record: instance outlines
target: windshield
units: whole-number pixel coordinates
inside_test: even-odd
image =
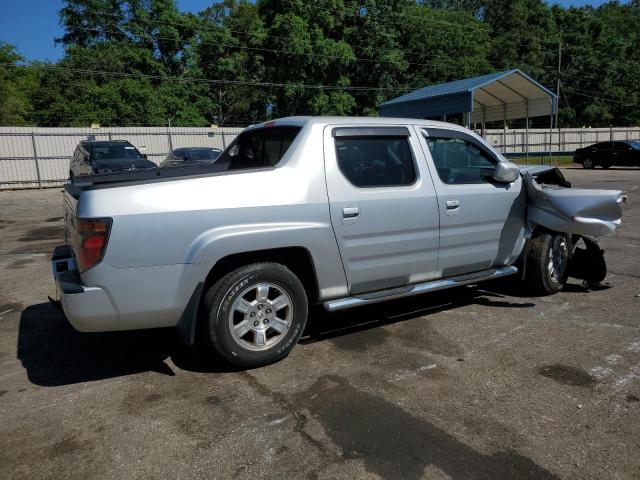
[[[199,148],[197,149],[189,149],[188,153],[191,160],[197,161],[201,161],[214,160],[218,158],[222,152],[221,150],[210,148]]]
[[[640,150],[640,141],[629,141],[628,144],[635,150]]]
[[[98,160],[135,159],[143,159],[142,155],[131,145],[121,144],[123,145],[97,145],[92,147],[92,160]]]

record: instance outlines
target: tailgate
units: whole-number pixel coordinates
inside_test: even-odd
[[[77,204],[82,190],[70,184],[66,184],[64,188],[63,206],[64,212],[65,234],[65,240],[71,249],[71,255],[75,251],[76,247],[75,243],[78,237],[77,232],[77,218],[76,214],[77,210]]]

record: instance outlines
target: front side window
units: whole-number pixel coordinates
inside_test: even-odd
[[[460,138],[433,137],[429,136],[426,140],[429,149],[438,175],[445,184],[470,184],[487,182],[491,177],[497,162],[475,144]]]
[[[406,136],[396,137],[364,137],[348,137],[336,138],[335,144],[338,165],[342,173],[354,186],[363,188],[370,187],[405,186],[413,184],[416,178],[415,168],[412,153]]]
[[[228,170],[271,167],[275,166],[280,161],[299,132],[302,127],[285,126],[281,127],[268,127],[251,130],[241,133],[221,155],[216,162],[217,165],[227,165]]]

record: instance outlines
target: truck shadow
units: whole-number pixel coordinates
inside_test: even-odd
[[[42,303],[27,307],[21,314],[17,346],[17,356],[26,370],[28,378],[32,383],[42,386],[56,386],[100,380],[146,372],[155,372],[170,376],[175,375],[174,368],[195,372],[218,373],[239,371],[240,369],[215,360],[200,347],[190,348],[182,345],[173,328],[123,332],[83,333],[75,331],[61,312],[49,303]],[[501,295],[470,288],[461,288],[337,313],[327,313],[320,307],[313,308],[310,313],[306,331],[299,343],[310,344],[426,315],[475,303],[490,307],[513,308],[532,308],[534,303],[513,303]]]
[[[63,314],[49,303],[42,303],[30,306],[22,311],[19,328],[17,347],[17,357],[27,372],[28,378],[32,383],[42,386],[56,386],[107,379],[150,371],[172,376],[176,374],[166,360],[170,358],[176,366],[189,370],[200,362],[198,352],[181,344],[177,337],[173,328],[123,332],[91,333],[83,333],[75,331]],[[232,371],[231,367],[209,362],[207,371]]]
[[[307,329],[300,343],[309,344],[376,328],[387,325],[473,304],[492,307],[522,309],[534,307],[535,303],[527,302],[517,303],[509,301],[507,297],[497,292],[492,292],[474,287],[461,287],[459,288],[431,293],[399,300],[392,301],[335,313],[328,313],[320,306],[313,309],[310,313]]]

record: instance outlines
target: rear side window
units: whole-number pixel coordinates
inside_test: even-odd
[[[410,147],[406,136],[392,137],[384,137],[365,136],[361,137],[343,137],[335,139],[337,162],[342,173],[354,186],[363,188],[370,187],[405,186],[413,184],[416,179],[415,167]]]
[[[476,145],[463,139],[459,138],[431,137],[425,138],[439,177],[445,184],[470,184],[487,182],[492,175],[497,162],[488,155]]]
[[[593,145],[593,148],[597,150],[604,151],[611,151],[612,149],[613,144],[609,142],[605,142],[607,143],[602,143]]]
[[[281,127],[268,127],[242,132],[217,160],[216,164],[228,164],[228,170],[235,170],[276,166],[285,154],[291,144],[300,131],[302,127],[285,126]]]

